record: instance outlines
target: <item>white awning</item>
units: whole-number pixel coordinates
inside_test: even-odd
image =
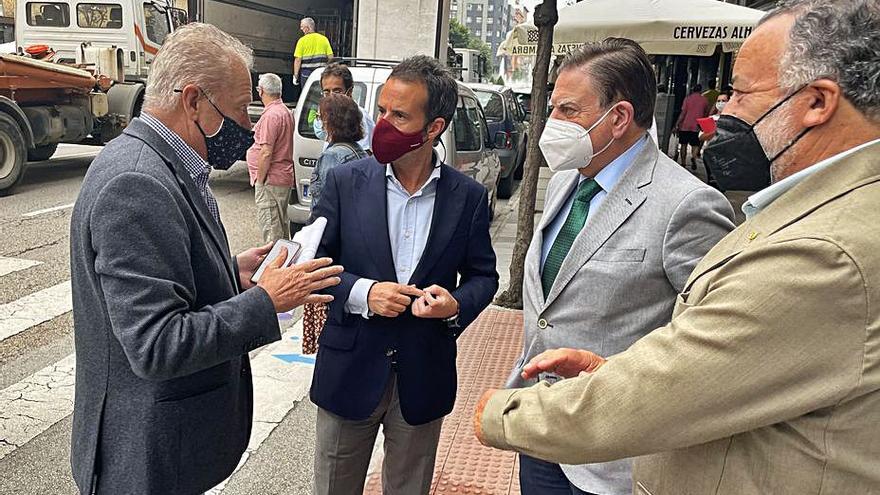
[[[650,54],[711,56],[720,43],[724,51],[734,51],[740,46],[766,12],[716,0],[586,0],[559,10],[559,21],[554,30],[554,55],[563,55],[576,49],[588,42],[600,41],[609,37],[618,37],[631,39],[637,42]],[[499,55],[536,55],[538,32],[534,25],[521,24],[511,31],[498,50]]]

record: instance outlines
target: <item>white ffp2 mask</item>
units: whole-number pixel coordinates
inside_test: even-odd
[[[614,141],[614,137],[601,151],[594,153],[589,133],[604,120],[614,108],[613,106],[588,129],[584,129],[580,124],[549,117],[539,141],[539,146],[547,162],[549,168],[554,172],[580,169],[588,166],[592,159],[607,150]]]

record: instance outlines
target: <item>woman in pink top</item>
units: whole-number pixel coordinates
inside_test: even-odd
[[[699,126],[696,120],[706,117],[708,113],[708,101],[702,95],[702,85],[698,84],[693,87],[692,93],[688,96],[684,100],[679,118],[676,124],[676,130],[678,135],[679,143],[678,162],[683,165],[686,165],[685,157],[686,157],[687,146],[691,146],[691,157],[690,162],[692,170],[696,170],[696,159],[699,155],[701,144],[699,137]]]

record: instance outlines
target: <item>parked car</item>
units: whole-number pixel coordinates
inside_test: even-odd
[[[486,120],[475,93],[462,83],[458,83],[459,99],[457,108],[450,125],[441,137],[441,144],[435,147],[442,160],[485,186],[489,192],[490,213],[494,214],[497,187],[501,164],[490,136]],[[288,209],[292,232],[302,227],[308,219],[311,206],[309,184],[312,171],[323,148],[323,143],[314,133],[313,124],[321,96],[320,79],[323,69],[316,69],[306,82],[294,112],[296,127],[294,138],[294,164],[296,185]],[[392,69],[394,64],[389,62],[348,60],[354,82],[353,97],[361,107],[370,112],[375,119],[378,115],[377,102],[380,92]]]
[[[489,131],[501,161],[502,167],[498,187],[498,198],[507,199],[512,195],[515,179],[521,179],[527,148],[527,132],[526,115],[512,90],[505,86],[482,84],[469,84],[468,86],[473,90],[481,104],[489,127]]]

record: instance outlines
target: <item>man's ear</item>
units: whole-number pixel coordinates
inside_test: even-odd
[[[194,121],[198,121],[198,102],[202,96],[201,90],[196,86],[188,83],[182,90],[180,94],[183,110],[189,120]]]
[[[439,139],[444,129],[446,124],[444,118],[436,117],[427,128],[427,132],[429,140],[434,140]]]
[[[840,104],[841,92],[840,86],[837,82],[827,79],[819,79],[809,84],[803,91],[804,95],[803,98],[808,98],[810,103],[809,109],[805,113],[802,120],[803,127],[815,127],[823,124],[829,121],[836,112]]]
[[[615,139],[621,138],[627,131],[634,120],[634,115],[635,111],[633,105],[627,101],[621,101],[608,116],[607,118],[611,119],[612,129],[612,133]]]

